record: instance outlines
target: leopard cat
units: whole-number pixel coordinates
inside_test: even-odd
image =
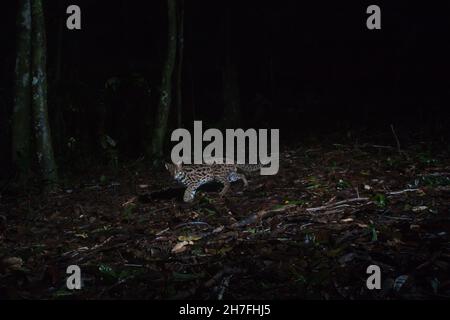
[[[223,184],[223,188],[219,194],[222,198],[230,188],[230,183],[235,181],[242,180],[245,188],[248,186],[248,182],[244,174],[238,172],[238,170],[242,172],[253,172],[258,170],[263,166],[259,164],[193,164],[189,165],[166,163],[165,166],[173,178],[187,187],[183,198],[184,202],[192,202],[199,187],[210,182],[215,181]]]

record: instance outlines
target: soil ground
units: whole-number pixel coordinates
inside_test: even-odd
[[[450,214],[450,159],[448,151],[429,152],[424,144],[398,152],[395,148],[367,144],[358,146],[331,144],[326,147],[322,146],[294,147],[282,152],[279,174],[272,176],[249,176],[249,188],[244,189],[241,182],[236,182],[224,198],[220,198],[216,189],[199,192],[193,205],[181,202],[183,189],[176,185],[165,171],[154,171],[131,165],[112,176],[89,172],[81,176],[74,185],[44,196],[37,191],[18,194],[4,193],[0,199],[0,299],[12,299],[306,299],[450,299]],[[70,291],[66,287],[66,270],[69,265],[79,265],[82,275],[82,289]],[[368,290],[366,284],[370,264],[381,268],[381,290]]]

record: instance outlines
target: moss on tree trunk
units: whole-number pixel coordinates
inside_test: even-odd
[[[32,92],[32,100],[33,118],[36,146],[37,157],[44,179],[49,187],[57,184],[57,170],[53,151],[51,135],[48,117],[47,96],[46,49],[45,24],[42,4],[42,0],[33,0],[31,5],[32,19],[32,27],[33,31],[32,36],[32,78],[31,82]]]
[[[177,55],[177,60],[176,83],[176,94],[175,94],[177,110],[177,126],[180,127],[182,126],[182,75],[183,67],[184,33],[184,0],[179,0],[178,7],[178,20],[177,25],[178,29],[177,40],[178,38]]]
[[[163,156],[163,151],[164,143],[167,132],[167,126],[171,103],[172,87],[172,79],[176,56],[177,32],[176,0],[167,0],[168,8],[168,42],[166,59],[162,71],[161,90],[157,108],[152,136],[150,154],[153,164],[158,165]]]
[[[15,68],[14,95],[14,104],[12,118],[12,160],[18,172],[18,183],[22,183],[28,178],[31,160],[31,141],[30,137],[31,131],[31,84],[30,80],[31,76],[31,67],[30,63],[31,47],[31,7],[30,0],[20,0],[17,18],[17,52]]]

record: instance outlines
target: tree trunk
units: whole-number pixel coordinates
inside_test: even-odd
[[[226,65],[223,71],[223,88],[224,110],[224,124],[226,128],[235,128],[239,127],[241,121],[240,104],[240,97],[237,66],[234,63],[230,62],[226,64]]]
[[[63,110],[64,103],[60,93],[63,91],[61,80],[62,68],[63,37],[65,25],[65,15],[60,15],[57,21],[57,34],[55,56],[54,71],[53,80],[50,85],[49,89],[50,93],[48,98],[51,103],[49,103],[50,125],[53,129],[53,145],[55,148],[60,150],[60,153],[64,153],[66,148],[65,139],[65,124]],[[58,11],[62,12],[65,10],[63,2],[58,2],[57,5]]]
[[[62,68],[62,60],[63,40],[63,36],[65,24],[65,20],[63,15],[61,15],[58,19],[57,39],[55,65],[55,78],[54,80],[57,86],[61,85],[60,84]],[[58,2],[58,10],[63,11],[64,6],[63,6],[61,2]]]
[[[224,65],[222,74],[223,92],[224,108],[223,125],[227,128],[235,128],[239,126],[241,121],[240,102],[240,97],[238,77],[238,69],[233,60],[231,40],[232,42],[232,36],[230,10],[231,10],[229,6],[232,4],[227,3],[223,20],[224,50],[225,57],[224,58]]]
[[[179,0],[178,13],[178,33],[177,60],[176,83],[176,94],[175,99],[176,97],[177,115],[177,126],[180,128],[182,125],[182,71],[183,67],[184,33],[184,0]]]
[[[29,174],[31,159],[31,141],[30,137],[31,131],[31,86],[30,77],[31,68],[30,64],[31,50],[31,7],[30,0],[20,0],[17,21],[17,52],[15,70],[15,80],[14,105],[12,117],[12,161],[18,171],[18,180],[21,184],[25,181]]]
[[[33,30],[32,37],[32,104],[34,125],[36,146],[37,158],[42,171],[43,177],[48,186],[53,187],[57,182],[57,171],[53,151],[50,128],[48,119],[47,96],[46,49],[45,24],[43,11],[42,0],[33,0],[31,8],[32,16],[32,28]]]
[[[177,30],[176,0],[167,0],[168,8],[168,40],[166,60],[164,64],[162,72],[161,91],[156,114],[153,131],[151,147],[151,158],[154,165],[157,165],[163,157],[163,152],[164,142],[167,131],[167,125],[171,102],[172,86],[171,84],[176,56]]]

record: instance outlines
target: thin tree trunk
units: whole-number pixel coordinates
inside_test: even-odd
[[[32,16],[32,27],[33,31],[32,36],[32,103],[34,126],[36,145],[37,158],[42,171],[43,177],[49,187],[53,187],[57,182],[57,171],[53,151],[50,128],[48,119],[47,96],[46,49],[45,24],[43,11],[42,0],[33,0],[31,8]]]
[[[167,0],[168,8],[168,41],[166,59],[162,72],[161,91],[157,109],[153,131],[151,147],[151,158],[154,165],[157,165],[163,156],[163,151],[164,143],[167,131],[167,126],[171,103],[172,85],[171,86],[172,79],[176,56],[177,32],[176,0]]]
[[[55,79],[54,79],[57,86],[61,85],[60,84],[62,67],[62,57],[63,39],[63,35],[65,24],[64,16],[60,15],[58,19],[57,40],[56,52],[55,73]],[[62,3],[58,1],[58,9],[61,11],[63,7]]]
[[[195,77],[194,79],[195,62],[194,51],[191,45],[190,50],[185,51],[187,52],[186,59],[190,60],[186,65],[187,78],[190,80],[188,82],[190,85],[189,89],[190,93],[191,112],[190,119],[195,120],[196,116],[195,93]],[[192,19],[190,21],[189,18],[192,17],[188,15],[188,20],[185,20],[186,26],[186,35],[187,33],[192,41],[195,36],[193,32]]]
[[[178,13],[178,37],[177,56],[177,60],[176,83],[176,93],[177,117],[177,124],[179,128],[182,126],[182,78],[184,46],[184,0],[179,0]]]
[[[65,25],[65,15],[60,15],[57,21],[57,40],[55,54],[54,77],[49,88],[50,92],[49,96],[52,102],[49,106],[49,112],[52,117],[50,119],[50,123],[53,130],[53,145],[62,152],[66,147],[64,142],[65,138],[65,125],[63,111],[63,102],[60,94],[53,94],[56,93],[62,92],[62,85],[61,81],[62,67],[63,36]],[[64,5],[62,2],[58,2],[57,7],[59,11],[63,11]]]
[[[240,97],[238,77],[238,69],[233,60],[231,40],[232,41],[231,21],[230,12],[230,4],[227,3],[226,5],[223,23],[224,45],[225,60],[222,74],[223,88],[224,110],[223,124],[227,128],[239,127],[241,118],[240,105]]]
[[[18,179],[20,183],[24,182],[29,174],[31,159],[31,141],[30,137],[31,131],[31,84],[30,80],[31,76],[31,67],[30,63],[31,53],[31,7],[30,0],[20,0],[17,21],[17,52],[15,70],[15,80],[14,105],[12,117],[12,160],[18,171]]]
[[[240,97],[237,66],[234,63],[230,62],[226,64],[226,65],[223,71],[223,88],[224,110],[224,121],[225,127],[230,128],[235,128],[239,126],[241,118],[240,109]]]

